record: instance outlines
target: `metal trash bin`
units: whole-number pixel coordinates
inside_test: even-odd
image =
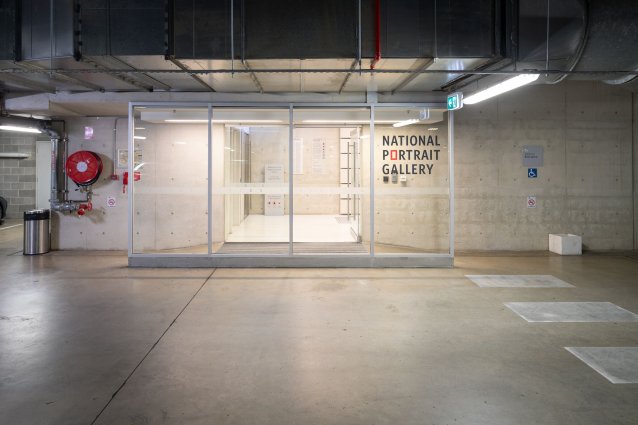
[[[47,209],[24,211],[24,232],[23,255],[34,255],[46,253],[50,251],[50,211]]]

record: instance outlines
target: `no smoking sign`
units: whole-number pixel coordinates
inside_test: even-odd
[[[112,208],[116,207],[117,203],[116,198],[112,196],[108,196],[106,199],[106,206],[110,208]]]
[[[537,202],[536,196],[528,196],[527,199],[527,208],[536,208]]]

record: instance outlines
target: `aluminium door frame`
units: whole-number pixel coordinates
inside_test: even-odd
[[[374,232],[375,219],[374,208],[375,199],[374,176],[374,148],[375,108],[429,108],[446,109],[446,103],[431,102],[373,103],[358,102],[354,103],[324,102],[128,102],[128,168],[129,176],[133,176],[134,158],[134,108],[147,107],[206,108],[208,113],[208,236],[208,254],[176,253],[133,253],[134,181],[128,187],[128,261],[130,267],[453,267],[454,255],[454,111],[448,111],[448,150],[449,248],[448,253],[390,253],[376,254],[374,248],[375,239]],[[213,144],[212,125],[213,109],[225,107],[244,108],[268,108],[289,110],[289,149],[288,168],[292,170],[293,150],[294,108],[367,108],[370,113],[370,199],[370,253],[363,255],[319,255],[293,254],[293,230],[294,214],[291,201],[289,201],[289,254],[217,254],[212,252],[212,204],[213,172],[212,149]],[[289,200],[292,200],[294,188],[293,179],[289,178]]]

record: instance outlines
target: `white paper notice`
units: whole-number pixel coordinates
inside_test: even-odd
[[[314,139],[312,146],[312,173],[322,175],[327,174],[326,159],[326,141],[323,139]]]
[[[293,139],[293,153],[294,151],[293,160],[293,174],[298,175],[304,174],[303,165],[304,154],[303,149],[304,148],[303,139]]]

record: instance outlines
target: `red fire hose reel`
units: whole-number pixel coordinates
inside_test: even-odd
[[[103,168],[103,164],[98,154],[90,151],[78,151],[69,156],[66,162],[66,173],[71,180],[79,186],[89,186],[95,183],[99,178]]]

